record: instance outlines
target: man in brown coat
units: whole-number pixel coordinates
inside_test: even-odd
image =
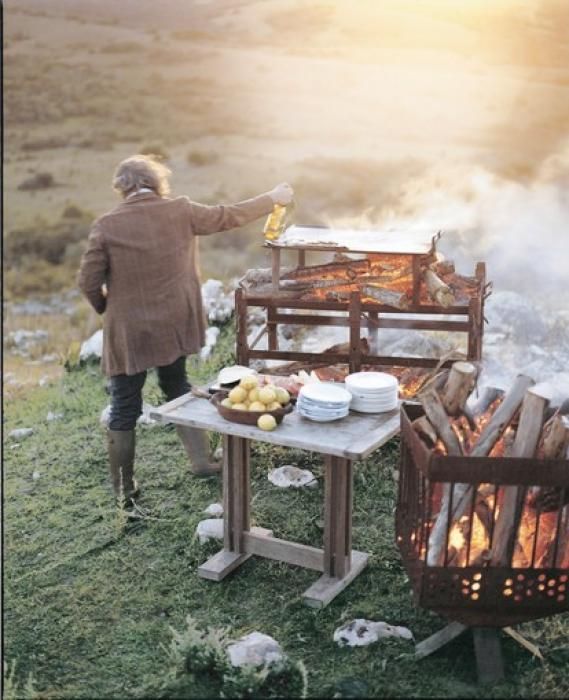
[[[169,401],[190,390],[185,368],[186,355],[198,352],[205,343],[205,322],[196,257],[196,237],[239,227],[271,212],[275,204],[287,205],[292,199],[292,190],[288,184],[281,184],[269,192],[233,205],[208,206],[194,202],[185,196],[169,198],[168,168],[151,158],[138,155],[121,162],[115,173],[112,186],[124,199],[115,208],[95,221],[89,236],[87,249],[82,259],[78,277],[79,287],[97,313],[104,315],[102,369],[110,378],[111,408],[108,432],[108,447],[111,475],[116,496],[129,505],[139,493],[134,479],[135,426],[142,409],[142,392],[148,368],[157,368],[159,385]],[[209,476],[219,471],[219,465],[210,463],[207,435],[200,430],[178,426],[177,430],[197,476]]]

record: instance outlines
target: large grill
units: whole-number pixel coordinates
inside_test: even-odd
[[[395,356],[382,354],[378,339],[379,329],[392,329],[454,332],[466,335],[465,354],[471,360],[481,359],[485,299],[489,292],[484,263],[478,263],[471,277],[456,274],[453,263],[442,260],[436,249],[438,234],[427,232],[370,231],[366,232],[291,226],[279,240],[267,244],[271,254],[272,267],[263,275],[247,275],[236,292],[237,341],[237,361],[247,366],[253,359],[304,362],[313,366],[345,364],[348,372],[377,368],[431,368],[442,364],[439,357]],[[311,353],[279,349],[277,328],[285,324],[307,326],[342,326],[348,328],[348,344],[329,352]],[[266,311],[265,324],[257,337],[249,344],[247,336],[247,322],[250,307],[260,307]],[[307,255],[334,255],[333,261],[307,265]],[[282,268],[281,262],[284,255],[296,255],[296,267]],[[264,333],[268,335],[267,350],[256,346]]]

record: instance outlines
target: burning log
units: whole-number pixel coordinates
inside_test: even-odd
[[[549,420],[544,429],[538,452],[538,454],[542,454],[544,458],[561,459],[567,456],[569,448],[569,419],[565,416],[558,412]],[[543,512],[548,512],[556,510],[560,507],[561,495],[558,488],[537,488],[530,498],[531,505]],[[569,498],[569,494],[567,491],[561,505],[567,504]]]
[[[484,388],[483,392],[476,402],[471,406],[465,405],[463,412],[473,430],[477,429],[476,419],[480,418],[483,414],[487,412],[495,401],[502,399],[505,393],[504,390],[494,387],[489,386]]]
[[[462,413],[468,397],[474,385],[477,374],[477,370],[475,366],[468,362],[455,362],[452,366],[450,373],[441,397],[444,408],[447,414],[451,416],[457,416]]]
[[[338,261],[315,266],[296,268],[288,271],[279,278],[282,280],[306,280],[312,282],[321,278],[325,275],[331,275],[336,277],[337,284],[343,277],[349,280],[354,280],[359,276],[369,273],[370,269],[370,262],[368,258],[361,260]]]
[[[445,308],[449,307],[455,304],[455,296],[450,287],[444,282],[440,278],[432,269],[426,269],[423,274],[423,276],[429,294],[434,302]]]
[[[438,565],[446,548],[446,540],[450,523],[457,521],[464,515],[473,496],[473,487],[468,484],[456,484],[451,495],[451,484],[445,484],[441,506],[430,534],[427,556],[427,563],[432,566]],[[535,383],[531,378],[520,375],[492,417],[483,429],[470,454],[474,457],[483,457],[488,455],[497,441],[502,435],[516,414],[524,398],[526,390]],[[451,425],[441,400],[436,391],[430,390],[419,397],[425,413],[445,446],[449,455],[456,456],[464,454],[462,445]],[[453,500],[453,507],[449,519],[449,502],[452,494]]]
[[[410,299],[407,293],[388,289],[384,287],[369,285],[366,284],[362,286],[362,291],[363,295],[380,302],[381,304],[403,310],[409,309],[410,304]]]
[[[506,486],[498,518],[496,522],[492,549],[490,555],[490,563],[494,566],[505,566],[509,564],[512,555],[521,516],[525,489],[515,486]],[[527,390],[523,400],[518,427],[510,456],[515,457],[533,457],[537,449],[542,430],[544,416],[549,400],[532,390]]]
[[[437,441],[437,434],[426,415],[416,419],[412,424],[414,429],[430,447],[434,447]]]
[[[454,262],[450,260],[438,260],[433,263],[429,265],[429,269],[433,271],[439,277],[455,273],[455,266]]]

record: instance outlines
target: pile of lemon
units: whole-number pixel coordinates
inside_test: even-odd
[[[257,376],[249,375],[241,379],[240,383],[230,391],[228,396],[220,403],[225,407],[237,410],[256,412],[265,412],[258,419],[257,423],[258,427],[264,430],[273,430],[277,424],[274,416],[266,412],[275,410],[287,405],[290,401],[290,395],[285,389],[268,384],[259,387]]]

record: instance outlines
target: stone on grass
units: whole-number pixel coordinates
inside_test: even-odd
[[[217,518],[211,518],[200,521],[197,526],[196,531],[200,543],[202,544],[211,539],[223,539],[223,534],[224,524],[223,519]]]
[[[227,647],[227,653],[233,667],[250,666],[257,667],[267,665],[284,660],[285,656],[278,642],[271,637],[262,633],[256,631],[242,637],[236,642]]]
[[[205,345],[201,348],[200,353],[200,360],[204,361],[208,359],[216,344],[220,333],[220,329],[215,326],[211,326],[207,328],[205,335]]]
[[[413,640],[413,634],[408,628],[399,626],[393,626],[383,621],[377,622],[358,618],[336,629],[334,633],[334,641],[341,646],[365,646],[386,638],[395,638],[409,640]]]
[[[153,406],[144,402],[143,404],[142,413],[136,422],[140,425],[154,426],[159,425],[159,422],[151,418],[149,414],[151,410],[155,410]],[[108,427],[111,407],[109,403],[102,411],[100,415],[100,422],[103,427]]]
[[[93,359],[100,359],[102,355],[103,339],[103,330],[101,329],[94,333],[91,337],[82,343],[79,356],[80,359],[85,361]]]
[[[231,317],[234,307],[234,295],[232,291],[225,293],[223,283],[215,279],[208,279],[201,287],[201,291],[204,309],[210,322],[222,323],[226,321]]]
[[[15,439],[24,439],[30,436],[34,433],[34,428],[17,428],[19,429],[14,429],[9,432],[8,437]]]
[[[32,479],[35,480],[39,480],[41,475],[40,476],[40,472],[36,471],[34,471],[32,475]]]
[[[288,487],[298,488],[306,486],[315,486],[317,482],[316,478],[310,470],[304,470],[292,465],[284,465],[275,469],[269,471],[268,478],[271,483],[281,488],[290,488]]]
[[[222,517],[224,511],[223,506],[219,503],[213,503],[207,507],[204,511],[205,514],[213,517],[218,518]]]
[[[63,418],[63,413],[60,413],[49,411],[46,417],[46,421],[50,422],[59,420]]]

